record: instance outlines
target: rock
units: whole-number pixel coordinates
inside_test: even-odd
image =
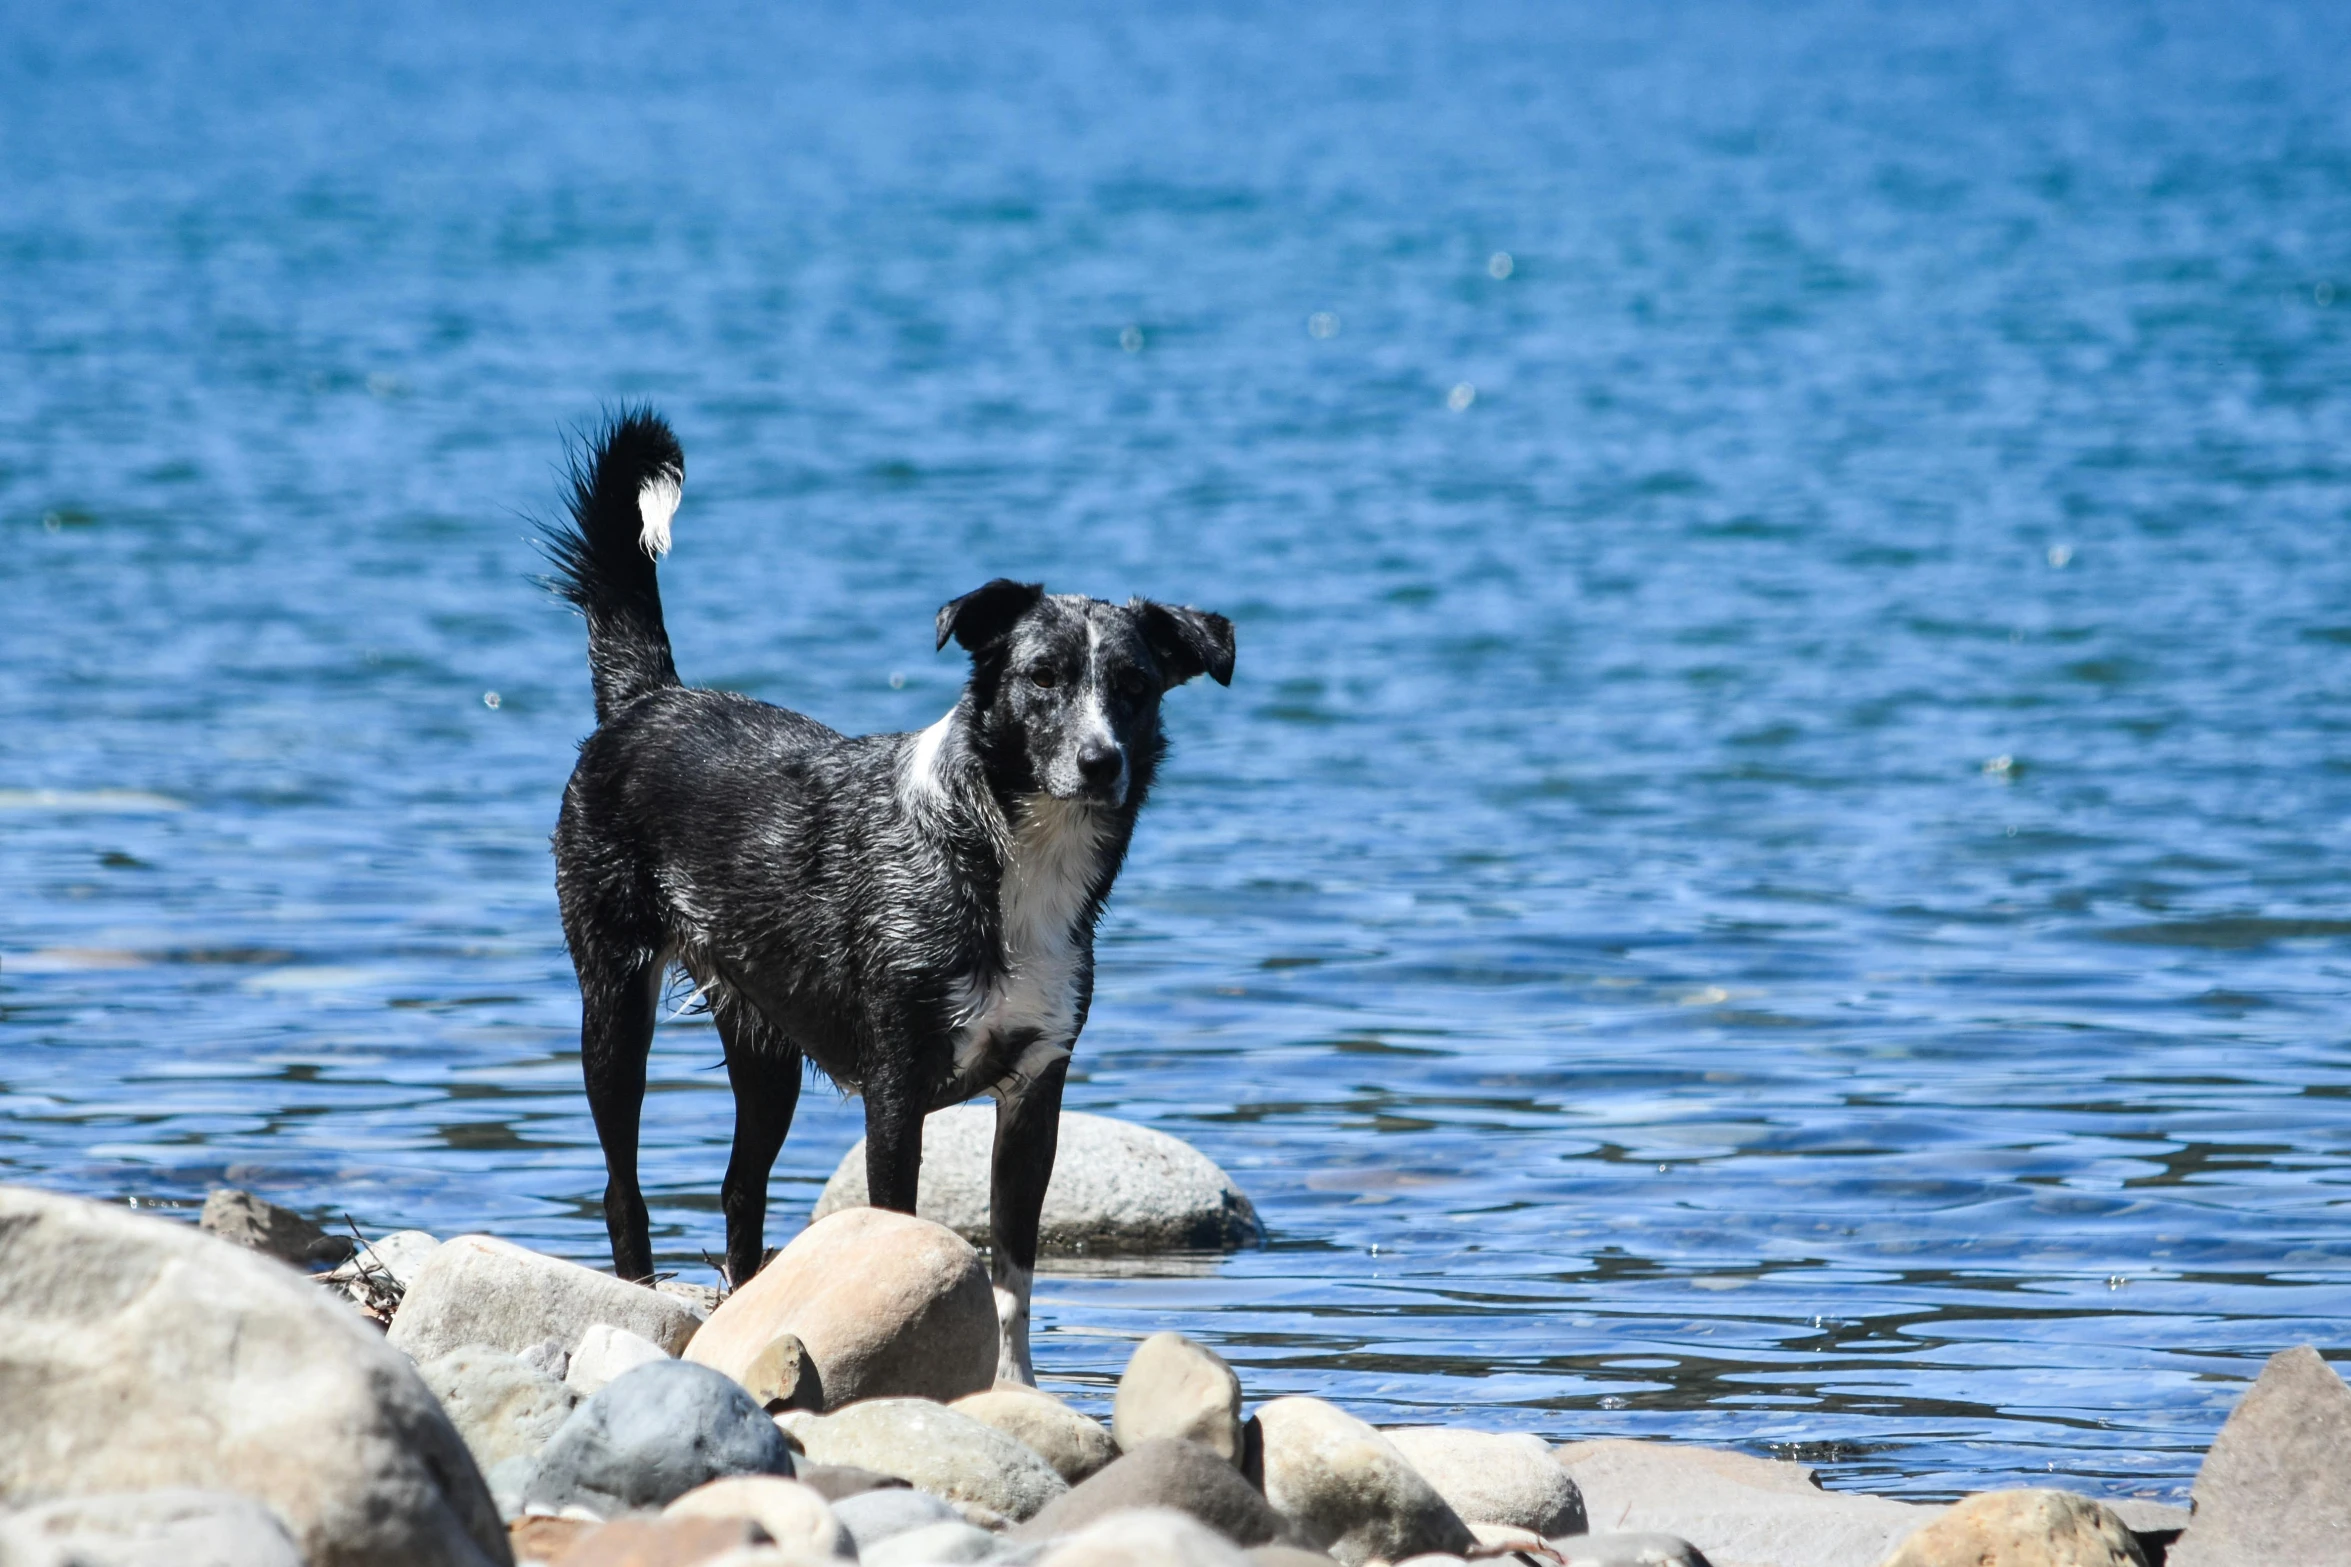
[[[1042,1456],[1073,1487],[1116,1460],[1120,1449],[1100,1423],[1073,1409],[1052,1395],[1022,1384],[1000,1384],[993,1388],[955,1401],[950,1407],[1016,1439]]]
[[[1231,1249],[1260,1242],[1264,1232],[1251,1203],[1215,1163],[1179,1139],[1133,1123],[1066,1111],[1060,1117],[1056,1161],[1041,1211],[1040,1248],[1047,1253],[1147,1252],[1186,1249]],[[990,1241],[990,1182],[995,1112],[985,1105],[965,1105],[934,1113],[925,1120],[917,1212],[980,1244]],[[811,1217],[817,1219],[867,1202],[863,1141],[844,1157],[822,1193]]]
[[[505,1530],[466,1446],[412,1366],[357,1314],[284,1266],[183,1224],[15,1186],[0,1189],[0,1456],[0,1496],[53,1498],[195,1486],[234,1491],[268,1504],[286,1524],[304,1558],[320,1567],[473,1567],[506,1561]]]
[[[860,1557],[879,1543],[901,1533],[939,1523],[961,1521],[953,1507],[943,1499],[927,1492],[904,1488],[873,1490],[833,1501],[835,1515],[852,1536]]]
[[[516,1354],[552,1338],[568,1352],[576,1349],[588,1328],[600,1323],[628,1329],[673,1354],[683,1349],[701,1324],[683,1304],[654,1290],[486,1236],[457,1236],[434,1251],[414,1273],[388,1335],[392,1344],[419,1361],[432,1359],[467,1344],[484,1344]]]
[[[1176,1333],[1163,1331],[1146,1338],[1136,1349],[1120,1379],[1114,1401],[1112,1433],[1120,1450],[1129,1451],[1160,1437],[1194,1441],[1236,1464],[1242,1457],[1241,1386],[1230,1366],[1212,1351]]]
[[[2107,1508],[2087,1498],[2057,1490],[2019,1489],[1982,1493],[1965,1498],[1908,1536],[1886,1560],[1882,1567],[2147,1567],[2146,1561],[2122,1520]]]
[[[549,1339],[517,1352],[516,1358],[526,1365],[558,1381],[562,1381],[568,1373],[569,1353],[560,1341]]]
[[[500,1517],[508,1524],[510,1535],[513,1522],[524,1514],[524,1492],[536,1468],[536,1453],[506,1458],[485,1470],[484,1475]]]
[[[1942,1509],[1820,1489],[1809,1466],[1682,1444],[1608,1439],[1560,1446],[1553,1455],[1578,1484],[1589,1517],[1616,1531],[1662,1533],[1693,1543],[1717,1567],[1877,1567],[1898,1542]]]
[[[1673,1535],[1653,1532],[1637,1532],[1573,1536],[1549,1541],[1552,1551],[1560,1558],[1562,1567],[1712,1567],[1707,1557],[1690,1543]]]
[[[2168,1567],[2282,1567],[2289,1563],[2351,1561],[2351,1391],[2314,1349],[2304,1346],[2273,1355],[2226,1421],[2201,1465],[2192,1489],[2193,1517],[2167,1555]]]
[[[1468,1567],[1468,1558],[1448,1553],[1432,1552],[1406,1558],[1404,1562],[1396,1564],[1396,1567]]]
[[[775,1543],[799,1557],[856,1559],[858,1545],[824,1496],[799,1481],[763,1476],[740,1476],[711,1481],[675,1499],[664,1510],[665,1516],[748,1517],[757,1521]]]
[[[308,1267],[340,1263],[355,1252],[358,1244],[348,1235],[333,1234],[299,1214],[237,1189],[216,1189],[209,1194],[199,1219],[199,1228],[222,1239],[299,1266]]]
[[[1112,1513],[1135,1508],[1170,1508],[1192,1517],[1243,1548],[1272,1543],[1298,1544],[1300,1537],[1230,1463],[1197,1444],[1173,1438],[1162,1438],[1143,1444],[1055,1500],[1015,1532],[1017,1539],[1040,1541],[1075,1532]]]
[[[1270,1544],[1249,1549],[1247,1553],[1255,1567],[1332,1567],[1333,1559],[1324,1553],[1293,1546]]]
[[[578,1398],[574,1391],[510,1355],[486,1346],[464,1346],[417,1368],[484,1474],[508,1460],[536,1455],[568,1418]]]
[[[723,1298],[723,1292],[715,1286],[700,1284],[674,1279],[659,1279],[653,1287],[656,1291],[677,1300],[700,1319],[706,1320]]]
[[[426,1257],[442,1243],[438,1238],[420,1230],[405,1230],[391,1233],[362,1245],[324,1277],[327,1282],[347,1285],[358,1282],[370,1270],[388,1277],[397,1287],[404,1289]]]
[[[738,1379],[771,1415],[787,1409],[801,1409],[822,1412],[824,1401],[821,1378],[804,1345],[794,1333],[779,1333],[753,1356]]]
[[[882,1489],[909,1489],[907,1482],[901,1478],[856,1466],[820,1464],[804,1458],[795,1458],[795,1479],[815,1490],[829,1502],[836,1504],[849,1498]]]
[[[184,1489],[86,1495],[0,1515],[0,1562],[10,1567],[193,1567],[304,1567],[297,1545],[276,1513],[260,1502],[233,1493]]]
[[[1000,1334],[992,1289],[978,1252],[954,1233],[920,1218],[877,1209],[856,1207],[812,1224],[716,1310],[688,1349],[688,1358],[742,1381],[781,1334],[796,1336],[814,1365],[827,1408],[862,1399],[909,1397],[951,1400],[993,1385]]]
[[[1111,1514],[1044,1550],[1036,1567],[1254,1567],[1248,1554],[1186,1514],[1169,1509],[1138,1509]]]
[[[923,1567],[927,1564],[963,1564],[981,1562],[997,1555],[1000,1547],[996,1536],[960,1519],[934,1523],[898,1533],[878,1543],[858,1558],[864,1567]]]
[[[509,1527],[509,1541],[516,1562],[526,1567],[533,1563],[553,1564],[586,1534],[601,1525],[580,1518],[560,1518],[549,1515],[533,1515],[515,1520]]]
[[[1574,1482],[1552,1458],[1548,1445],[1534,1435],[1503,1435],[1441,1427],[1414,1427],[1386,1429],[1383,1433],[1467,1524],[1510,1524],[1544,1536],[1584,1533],[1586,1520],[1582,1498]]]
[[[1263,1445],[1263,1488],[1266,1499],[1312,1543],[1350,1567],[1376,1556],[1394,1561],[1428,1552],[1464,1553],[1476,1545],[1470,1530],[1396,1447],[1369,1425],[1319,1399],[1286,1396],[1264,1405],[1257,1414]]]
[[[671,1358],[658,1344],[625,1329],[600,1322],[587,1328],[578,1346],[568,1357],[565,1384],[581,1397],[590,1396],[626,1372],[653,1361]]]
[[[798,1438],[809,1458],[819,1463],[855,1465],[893,1474],[949,1500],[976,1503],[1018,1523],[1031,1517],[1069,1488],[1047,1462],[1027,1446],[995,1429],[937,1403],[921,1399],[885,1398],[857,1403],[824,1416],[796,1412],[777,1417],[777,1423]]]
[[[707,1567],[742,1547],[770,1544],[765,1531],[749,1517],[661,1517],[622,1518],[584,1532],[556,1561],[558,1567]]]
[[[708,1368],[665,1358],[632,1369],[580,1404],[542,1452],[525,1493],[526,1506],[559,1512],[573,1506],[607,1517],[629,1509],[659,1508],[710,1480],[745,1474],[792,1475],[791,1450],[772,1421],[737,1384]]]

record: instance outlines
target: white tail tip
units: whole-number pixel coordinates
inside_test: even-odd
[[[642,525],[640,544],[645,553],[657,558],[667,553],[671,546],[671,522],[682,500],[682,475],[673,470],[663,468],[645,482],[638,493],[638,504]]]

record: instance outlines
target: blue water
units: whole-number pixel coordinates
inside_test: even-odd
[[[929,648],[932,609],[993,574],[1198,602],[1239,622],[1239,678],[1171,699],[1178,751],[1116,896],[1071,1101],[1183,1134],[1234,1170],[1272,1227],[1269,1248],[1149,1276],[1047,1279],[1037,1351],[1048,1384],[1097,1399],[1138,1333],[1173,1325],[1221,1347],[1255,1396],[1314,1390],[1377,1418],[1705,1440],[1821,1460],[1833,1484],[1928,1496],[2032,1478],[2175,1500],[2258,1358],[2299,1341],[2351,1351],[2351,98],[2351,11],[2238,5],[1094,8],[114,7],[12,10],[0,47],[0,1178],[183,1208],[223,1180],[379,1228],[483,1229],[601,1261],[601,1167],[576,1085],[575,1010],[544,842],[589,705],[579,625],[527,582],[564,429],[620,397],[654,399],[681,428],[692,476],[664,586],[681,668],[857,729],[921,727],[951,702],[959,670]],[[706,1019],[662,1030],[648,1115],[657,1246],[686,1277],[707,1279],[729,1112]],[[858,1130],[855,1108],[813,1093],[776,1178],[787,1233]]]

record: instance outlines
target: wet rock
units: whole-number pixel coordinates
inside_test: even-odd
[[[1636,1532],[1573,1536],[1549,1541],[1552,1551],[1561,1558],[1562,1567],[1711,1567],[1707,1557],[1692,1544],[1668,1533]]]
[[[1983,1493],[1966,1498],[1907,1537],[1885,1561],[1884,1567],[2147,1567],[2127,1525],[2109,1509],[2085,1497],[2050,1489],[2020,1489]]]
[[[278,1263],[182,1224],[22,1188],[0,1186],[0,1440],[0,1495],[62,1497],[195,1486],[231,1490],[265,1502],[284,1520],[306,1560],[346,1567],[504,1562],[506,1537],[487,1489],[461,1439],[411,1365],[356,1313]]]
[[[2275,1354],[2225,1422],[2203,1462],[2192,1488],[2193,1518],[2168,1552],[2167,1567],[2281,1567],[2286,1563],[2351,1561],[2351,1391],[2314,1349],[2304,1346]]]
[[[1897,1543],[1941,1510],[1882,1498],[1825,1492],[1804,1465],[1681,1444],[1610,1439],[1560,1446],[1553,1454],[1579,1486],[1588,1515],[1614,1531],[1661,1533],[1691,1542],[1718,1567],[1877,1567]]]
[[[1200,1445],[1170,1437],[1141,1445],[1052,1502],[1015,1532],[1017,1539],[1041,1541],[1077,1531],[1113,1513],[1136,1508],[1165,1508],[1185,1513],[1243,1548],[1273,1543],[1299,1544],[1301,1538],[1272,1506],[1232,1465]]]
[[[683,1304],[654,1290],[481,1234],[455,1237],[431,1253],[413,1276],[388,1335],[393,1345],[419,1360],[429,1360],[467,1344],[484,1344],[516,1354],[552,1338],[568,1352],[576,1349],[588,1328],[600,1323],[628,1329],[673,1354],[683,1348],[701,1324]]]
[[[1174,1332],[1159,1332],[1140,1343],[1121,1378],[1114,1398],[1112,1433],[1121,1451],[1130,1451],[1159,1438],[1176,1438],[1196,1442],[1236,1464],[1242,1457],[1241,1386],[1230,1366],[1214,1352]]]
[[[1117,1459],[1119,1449],[1103,1426],[1050,1394],[1020,1384],[1000,1384],[993,1389],[957,1400],[949,1407],[998,1430],[1038,1452],[1069,1484],[1077,1485]]]
[[[323,1266],[342,1262],[358,1248],[351,1236],[332,1233],[294,1211],[263,1200],[246,1191],[223,1188],[209,1193],[199,1220],[199,1228],[222,1239],[302,1267]]]
[[[823,1495],[796,1480],[764,1476],[740,1476],[712,1481],[678,1497],[663,1510],[666,1517],[747,1517],[756,1520],[774,1542],[798,1557],[856,1559],[857,1543]]]
[[[295,1542],[276,1513],[252,1498],[219,1491],[166,1489],[150,1491],[86,1495],[0,1515],[0,1562],[10,1567],[253,1567],[304,1567]]]
[[[766,1532],[750,1517],[662,1517],[626,1517],[582,1533],[556,1560],[558,1567],[712,1567],[743,1548],[769,1545]]]
[[[1474,1537],[1464,1523],[1394,1445],[1367,1424],[1319,1399],[1292,1397],[1273,1400],[1260,1409],[1256,1418],[1262,1434],[1263,1491],[1268,1501],[1311,1542],[1350,1567],[1374,1557],[1395,1561],[1430,1552],[1460,1554],[1474,1547]]]
[[[863,1399],[911,1397],[951,1400],[992,1386],[999,1352],[999,1333],[992,1289],[978,1253],[955,1233],[922,1219],[878,1209],[854,1207],[812,1224],[718,1308],[687,1350],[687,1358],[741,1381],[750,1376],[759,1357],[784,1334],[795,1336],[812,1362],[828,1407]]]
[[[1056,1162],[1043,1204],[1039,1244],[1046,1253],[1227,1249],[1257,1243],[1263,1230],[1250,1202],[1216,1164],[1181,1140],[1138,1125],[1104,1117],[1065,1111],[1060,1120]],[[989,1189],[995,1113],[986,1106],[966,1105],[931,1114],[925,1122],[918,1212],[979,1243],[989,1240]],[[867,1202],[863,1141],[851,1149],[824,1188],[814,1213],[816,1219]]]
[[[796,1335],[782,1332],[753,1355],[738,1379],[769,1413],[779,1413],[789,1408],[821,1412],[825,1405],[821,1377],[811,1356]]]
[[[961,1521],[955,1509],[943,1499],[928,1492],[906,1488],[877,1489],[833,1501],[835,1515],[852,1536],[861,1557],[879,1543],[901,1533],[939,1523]]]
[[[1587,1527],[1581,1494],[1540,1438],[1525,1434],[1505,1435],[1440,1427],[1392,1428],[1382,1432],[1465,1522],[1512,1525],[1545,1536],[1581,1533]]]
[[[465,1346],[418,1367],[418,1374],[437,1399],[484,1474],[507,1461],[536,1454],[569,1417],[577,1400],[575,1392],[511,1355],[484,1345]]]
[[[665,1359],[634,1368],[580,1404],[542,1452],[523,1496],[527,1507],[556,1512],[575,1506],[607,1518],[630,1509],[659,1508],[710,1480],[745,1474],[792,1475],[791,1451],[773,1422],[737,1384],[706,1367]]]
[[[603,1322],[590,1326],[582,1336],[578,1347],[568,1355],[565,1382],[577,1396],[587,1397],[639,1365],[670,1358],[660,1346],[638,1334]]]
[[[776,1421],[800,1441],[809,1458],[823,1464],[849,1464],[894,1474],[949,1501],[975,1503],[1016,1522],[1030,1518],[1069,1487],[1044,1459],[1022,1443],[989,1426],[939,1404],[922,1399],[886,1398],[856,1403],[827,1416],[788,1412]]]
[[[965,1564],[986,1561],[999,1553],[1000,1543],[996,1535],[956,1518],[927,1525],[892,1535],[859,1557],[863,1567],[924,1567],[928,1564]]]
[[[1038,1567],[1254,1567],[1249,1554],[1183,1512],[1166,1509],[1137,1509],[1109,1515],[1047,1548],[1038,1559]]]

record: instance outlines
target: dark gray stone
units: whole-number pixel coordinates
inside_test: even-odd
[[[688,1362],[662,1359],[628,1371],[581,1404],[544,1448],[524,1493],[525,1505],[556,1510],[575,1505],[608,1517],[629,1509],[658,1508],[709,1480],[740,1474],[794,1475],[792,1454],[780,1430],[739,1385],[716,1371]]]
[[[2205,1458],[2192,1489],[2193,1515],[2166,1557],[2168,1567],[2296,1567],[2351,1562],[2351,1391],[2315,1350],[2305,1345],[2273,1356],[2223,1426]]]
[[[1243,1548],[1275,1543],[1299,1545],[1306,1543],[1228,1461],[1204,1446],[1178,1438],[1147,1441],[1054,1501],[1013,1533],[1016,1539],[1040,1541],[1076,1532],[1110,1513],[1132,1508],[1161,1507],[1184,1512]]]
[[[860,1554],[896,1535],[943,1522],[962,1522],[961,1514],[944,1499],[926,1492],[903,1487],[869,1490],[833,1501],[835,1515],[855,1540]]]
[[[200,1216],[198,1227],[221,1238],[301,1267],[326,1266],[345,1261],[357,1250],[357,1242],[351,1236],[331,1233],[299,1214],[238,1189],[218,1189],[210,1193]]]

